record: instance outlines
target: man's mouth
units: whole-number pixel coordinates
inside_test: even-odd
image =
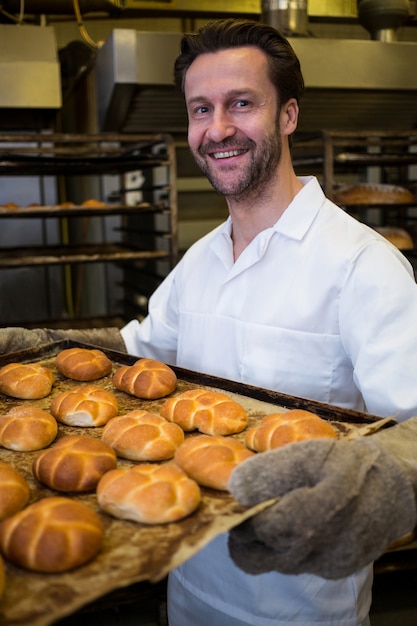
[[[242,149],[240,150],[233,150],[217,152],[212,153],[211,156],[216,159],[223,159],[241,155],[242,154],[243,154],[247,151]]]

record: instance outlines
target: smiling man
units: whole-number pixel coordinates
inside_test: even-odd
[[[282,449],[256,455],[234,470],[229,489],[245,505],[279,495],[280,501],[228,535],[221,535],[169,575],[168,604],[170,626],[363,626],[369,623],[373,558],[383,553],[391,541],[412,530],[416,522],[417,465],[417,370],[417,288],[409,261],[385,239],[344,212],[325,197],[316,177],[296,177],[291,160],[291,137],[296,129],[304,84],[299,62],[288,41],[270,26],[240,19],[211,21],[196,34],[185,35],[175,67],[176,83],[183,92],[189,118],[189,145],[196,160],[217,191],[225,196],[230,214],[226,222],[194,244],[151,297],[145,321],[132,320],[122,330],[94,329],[82,339],[88,342],[123,346],[129,353],[240,382],[382,416],[395,415],[401,423],[378,435],[351,442],[318,440],[292,444]],[[52,336],[44,331],[6,330],[2,345],[11,350]]]

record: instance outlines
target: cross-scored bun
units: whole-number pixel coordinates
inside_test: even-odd
[[[58,371],[67,378],[79,381],[92,381],[102,378],[110,373],[112,369],[112,361],[100,350],[74,347],[62,351],[56,356],[55,365]]]
[[[19,567],[33,571],[48,573],[57,573],[71,570],[86,563],[95,557],[102,547],[104,532],[100,519],[96,512],[81,502],[65,497],[48,497],[33,503],[0,524],[0,548],[5,558]]]
[[[295,409],[284,413],[271,414],[264,417],[259,426],[249,429],[246,435],[245,441],[248,448],[257,452],[261,452],[273,449],[284,445],[309,439],[326,438],[337,438],[337,433],[331,423],[308,411],[299,409]]]
[[[177,521],[189,515],[196,510],[201,500],[201,492],[196,482],[188,477],[179,467],[172,463],[163,464],[145,464],[137,465],[130,469],[119,469],[113,470],[104,475],[97,486],[97,496],[100,507],[112,516],[122,519],[126,519],[146,524],[161,524]]]
[[[142,410],[133,410],[123,415],[112,418],[103,429],[102,437],[103,441],[113,448],[119,457],[139,461],[159,461],[169,459],[173,457],[177,448],[184,440],[184,431],[176,424],[169,422],[159,415]]]
[[[0,601],[3,596],[6,582],[6,577],[3,560],[0,555]]]
[[[230,475],[236,466],[254,454],[236,439],[219,436],[198,435],[187,439],[180,445],[175,454],[174,461],[180,467],[201,486],[226,491]]]
[[[161,415],[170,421],[177,423],[184,431],[198,430],[207,435],[228,435],[241,432],[248,425],[248,417],[245,408],[225,394],[218,392],[202,389],[193,389],[185,392],[164,402],[160,410]]]
[[[14,468],[5,462],[0,461],[0,521],[4,520],[19,511],[25,507],[29,500],[30,494],[30,488],[25,478]]]
[[[113,382],[116,388],[138,398],[149,399],[158,399],[167,396],[175,390],[177,385],[177,379],[176,375],[172,369],[164,363],[151,359],[144,358],[137,361],[132,366],[123,366],[116,371],[113,377]]]
[[[0,416],[0,446],[11,450],[20,451],[30,451],[39,450],[46,447],[53,442],[57,435],[58,431],[58,425],[56,419],[48,412],[37,407],[24,405],[12,408],[7,414]]]
[[[76,435],[69,435],[63,437],[51,447],[39,453],[33,461],[32,468],[35,477],[42,483],[57,491],[64,492],[85,492],[94,490],[102,476],[108,471],[114,469],[117,465],[117,459],[115,451],[101,440],[96,438]]]
[[[0,369],[0,392],[11,397],[21,399],[40,399],[48,396],[51,392],[55,378],[51,370],[38,364],[9,363]]]
[[[51,413],[58,421],[71,426],[90,427],[97,427],[102,426],[118,414],[118,402],[116,396],[111,392],[100,387],[92,385],[88,385],[69,390],[63,391],[55,397],[51,405]]]

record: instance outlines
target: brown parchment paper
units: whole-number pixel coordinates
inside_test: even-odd
[[[40,484],[33,476],[31,466],[37,452],[17,452],[0,448],[0,458],[20,471],[30,484],[31,502],[53,495],[65,495],[83,502],[98,512],[105,528],[105,537],[102,551],[93,561],[71,572],[50,575],[25,571],[5,561],[6,579],[5,593],[0,603],[0,626],[47,626],[114,590],[142,581],[159,582],[170,571],[199,551],[217,535],[227,531],[271,504],[269,502],[247,509],[240,506],[228,493],[202,488],[202,501],[197,511],[179,522],[152,526],[116,519],[99,510],[95,494],[61,494]],[[64,390],[84,384],[63,378],[54,367],[55,356],[60,350],[72,345],[53,344],[49,354],[32,352],[24,358],[23,354],[16,360],[28,362],[40,362],[54,371],[56,379],[51,395],[44,399],[33,401],[20,401],[0,395],[0,411],[2,415],[15,405],[30,403],[48,411],[54,397]],[[158,413],[163,400],[146,401],[133,398],[114,388],[111,374],[95,383],[115,393],[119,402],[119,414],[138,408]],[[228,391],[227,393],[245,407],[249,416],[249,427],[258,423],[266,414],[288,410],[284,407]],[[343,420],[343,414],[333,421],[341,436],[354,436],[358,428],[362,435],[380,427],[376,424],[353,424]],[[58,438],[68,434],[82,434],[101,438],[102,428],[75,428],[59,424]],[[212,386],[179,379],[175,395],[191,388]],[[118,467],[133,466],[133,462],[118,459]],[[113,360],[113,371],[122,364]],[[235,436],[243,441],[244,433]]]

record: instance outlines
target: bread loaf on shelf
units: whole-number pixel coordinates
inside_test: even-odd
[[[0,523],[0,550],[6,559],[18,567],[33,571],[47,573],[58,573],[71,570],[84,564],[93,559],[102,547],[104,531],[99,515],[88,506],[79,501],[65,497],[54,496],[41,499]]]
[[[411,236],[405,229],[392,227],[375,227],[375,230],[378,232],[394,245],[396,247],[401,250],[409,250],[414,248],[414,244],[413,240]]]
[[[49,369],[38,364],[10,363],[0,368],[0,392],[11,397],[19,399],[40,399],[48,396],[51,392],[55,378],[53,372]]]
[[[30,497],[30,489],[28,483],[22,474],[6,462],[0,461],[0,521],[4,520],[24,508],[28,502]]]
[[[112,361],[100,350],[75,347],[63,350],[56,356],[55,365],[58,371],[67,378],[79,381],[93,381],[102,378],[110,373],[112,369]]]
[[[174,461],[180,467],[201,486],[227,491],[229,478],[233,470],[242,462],[255,454],[247,449],[244,444],[233,438],[220,436],[198,435],[187,439],[180,445],[175,454]]]
[[[19,406],[12,407],[6,415],[0,415],[0,446],[8,449],[22,452],[39,450],[44,448],[51,444],[55,439],[58,433],[58,425],[56,419],[47,411],[34,406],[29,405]]]
[[[130,411],[124,415],[114,417],[105,425],[102,435],[102,440],[114,449],[119,457],[139,461],[160,461],[169,459],[173,457],[178,446],[184,441],[184,431],[177,424],[171,423],[159,415],[138,409]]]
[[[51,447],[40,452],[35,458],[32,465],[33,474],[40,482],[57,491],[64,492],[84,492],[93,491],[104,474],[117,466],[116,452],[109,446],[99,439],[80,435],[68,435],[63,437]]]
[[[356,183],[358,184],[345,185],[335,189],[333,193],[333,201],[340,204],[354,205],[361,204],[402,204],[413,203],[414,199],[413,193],[405,187],[395,185],[374,183]]]
[[[100,507],[106,512],[115,517],[147,524],[161,524],[178,521],[194,512],[200,504],[201,498],[201,492],[196,482],[188,477],[181,469],[172,462],[160,464],[140,464],[128,469],[115,469],[104,475],[97,486],[97,496]]]
[[[337,434],[335,429],[331,423],[308,411],[299,409],[295,409],[284,413],[276,413],[270,414],[264,417],[259,425],[248,430],[246,434],[245,441],[248,448],[257,452],[261,452],[269,450],[293,443],[309,439],[326,438],[336,438]]]
[[[228,435],[238,433],[245,429],[248,423],[248,417],[245,408],[224,393],[202,389],[192,389],[165,401],[160,410],[161,415],[170,421],[177,423],[183,430],[188,431],[198,430],[204,434],[213,435]]]
[[[58,421],[71,426],[88,427],[97,427],[102,426],[118,414],[118,402],[116,396],[111,392],[99,386],[90,385],[86,385],[71,389],[62,392],[55,397],[50,408],[52,414]]]
[[[158,399],[166,396],[175,391],[177,384],[177,377],[174,371],[168,365],[153,359],[145,358],[140,359],[130,366],[122,366],[113,374],[113,382],[116,388],[128,394],[139,398],[148,399]]]

